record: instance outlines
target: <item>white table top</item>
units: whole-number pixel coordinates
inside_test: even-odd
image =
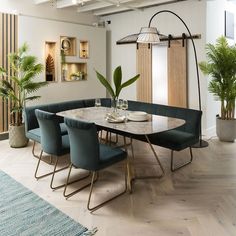
[[[105,107],[88,107],[86,108],[82,108],[63,111],[56,114],[59,116],[65,117],[67,118],[78,119],[83,121],[92,122],[99,126],[116,130],[132,134],[139,135],[145,135],[157,133],[168,130],[173,129],[182,125],[186,122],[181,119],[174,118],[162,116],[148,114],[148,120],[140,122],[133,121],[129,121],[121,123],[109,123],[105,118],[107,113],[111,113],[113,109]],[[123,115],[124,115],[124,111],[118,111]],[[127,111],[127,115],[128,113],[131,111]]]

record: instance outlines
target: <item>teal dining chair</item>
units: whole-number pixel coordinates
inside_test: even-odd
[[[72,167],[84,169],[92,172],[92,177],[90,185],[90,190],[87,205],[87,209],[91,211],[95,211],[107,203],[121,195],[125,193],[127,189],[127,173],[129,170],[129,163],[127,157],[127,153],[119,148],[111,147],[107,145],[99,143],[96,125],[94,123],[90,123],[82,121],[65,118],[64,121],[67,127],[69,137],[70,145],[70,156],[71,162],[64,192],[64,196],[68,198],[85,187],[83,187],[69,194],[66,194],[68,182],[69,182]],[[97,178],[99,171],[116,163],[123,161],[126,160],[125,165],[125,188],[120,192],[114,196],[103,202],[93,207],[90,206],[90,204],[94,183]]]
[[[65,169],[69,167],[69,165],[59,169],[57,169],[59,158],[65,155],[70,153],[70,148],[69,139],[68,135],[61,135],[60,122],[59,118],[56,114],[36,109],[35,112],[39,124],[41,136],[40,144],[41,142],[41,150],[39,158],[34,175],[37,180],[44,177],[51,175],[52,175],[50,185],[50,187],[54,190],[65,186],[65,184],[64,184],[57,186],[53,186],[54,177],[56,173]],[[56,158],[56,159],[53,171],[39,176],[38,173],[39,166],[42,159],[42,155],[44,152]],[[90,175],[88,175],[69,183],[70,184],[83,179],[88,176]]]

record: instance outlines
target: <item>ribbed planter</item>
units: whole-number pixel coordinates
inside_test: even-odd
[[[24,124],[20,126],[9,126],[9,143],[11,147],[16,148],[25,147],[28,143],[28,138],[26,138],[25,133],[25,126]]]
[[[216,133],[220,141],[230,142],[234,142],[234,141],[236,138],[236,119],[230,120],[223,120],[218,117],[216,119]]]

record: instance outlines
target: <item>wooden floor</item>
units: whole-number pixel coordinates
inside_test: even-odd
[[[66,201],[62,196],[62,190],[52,191],[49,187],[49,177],[36,181],[33,176],[37,160],[31,153],[32,143],[29,143],[28,147],[20,149],[9,148],[7,141],[0,141],[0,168],[21,183],[74,219],[90,229],[95,227],[99,228],[95,236],[173,236],[177,235],[190,236],[236,236],[236,143],[226,143],[220,142],[216,139],[209,140],[210,146],[206,148],[193,150],[194,160],[192,164],[174,173],[169,172],[170,158],[170,150],[156,148],[166,171],[165,177],[159,180],[140,180],[135,182],[133,194],[127,193],[92,214],[87,211],[86,206],[88,194],[88,188]],[[109,194],[122,188],[123,180],[123,165],[119,164],[102,172],[101,179],[96,185],[96,193],[94,201],[98,201],[105,198]],[[135,165],[137,174],[149,174],[159,170],[147,145],[140,142],[135,142]],[[176,155],[178,161],[189,157],[188,151],[182,151]],[[55,177],[58,183],[65,181],[67,170]],[[46,171],[53,167],[43,163],[41,171]],[[67,156],[61,161],[67,163]],[[75,169],[75,176],[79,174]],[[71,190],[78,186],[74,185]]]

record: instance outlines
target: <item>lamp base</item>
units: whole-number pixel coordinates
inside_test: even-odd
[[[209,143],[207,141],[200,139],[198,143],[197,143],[190,147],[195,148],[204,148],[209,146]]]

